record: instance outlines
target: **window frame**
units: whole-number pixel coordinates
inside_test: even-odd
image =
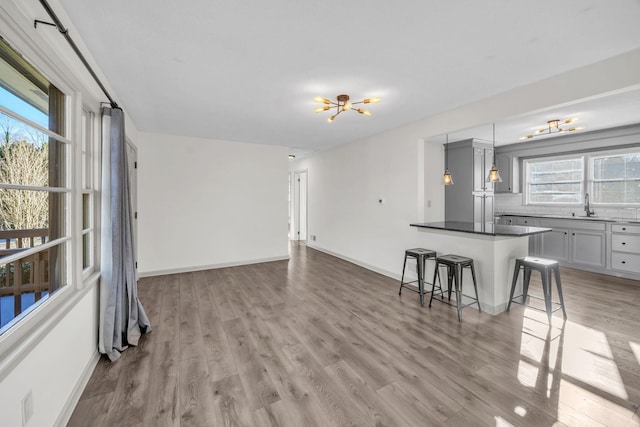
[[[586,164],[588,171],[586,181],[587,188],[589,188],[589,194],[594,194],[595,173],[594,172],[594,159],[599,157],[612,156],[636,153],[640,156],[640,148],[631,148],[614,149],[592,152],[587,155]],[[640,207],[640,200],[636,203],[627,202],[621,203],[604,203],[596,202],[592,197],[589,203],[593,206],[618,208],[633,207]],[[636,180],[640,186],[640,178],[636,179]],[[623,180],[623,182],[627,182],[629,180]]]
[[[528,206],[581,207],[584,205],[585,194],[594,194],[594,159],[602,156],[636,153],[640,154],[640,148],[634,147],[624,147],[578,153],[567,153],[558,155],[531,157],[523,159],[522,175],[524,204]],[[529,170],[529,165],[535,163],[571,159],[581,158],[583,163],[583,176],[581,182],[580,202],[532,202],[530,199],[529,185],[530,181]],[[636,208],[640,207],[640,201],[637,203],[605,203],[595,202],[592,197],[589,204],[594,207],[607,208]]]
[[[585,165],[585,154],[576,154],[574,153],[541,157],[529,158],[523,160],[523,188],[525,205],[538,206],[574,207],[574,206],[582,206],[582,201],[574,202],[531,202],[530,197],[529,185],[530,181],[529,174],[530,169],[529,164],[538,163],[554,161],[561,161],[571,159],[581,159],[583,166],[582,175],[580,183],[580,199],[584,199],[586,177],[587,171]]]

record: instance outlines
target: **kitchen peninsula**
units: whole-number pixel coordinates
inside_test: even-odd
[[[454,221],[415,223],[409,225],[415,227],[419,233],[424,234],[424,242],[419,246],[437,251],[439,255],[450,254],[460,255],[474,259],[478,283],[478,291],[480,303],[482,310],[491,314],[497,314],[506,310],[510,290],[515,258],[529,255],[529,236],[535,235],[551,231],[550,228],[502,225],[489,222],[483,223],[478,223]],[[466,274],[463,279],[463,293],[474,294],[470,274]],[[443,269],[440,274],[446,287],[446,274]],[[427,270],[425,277],[430,281],[433,274],[433,269],[430,274]]]

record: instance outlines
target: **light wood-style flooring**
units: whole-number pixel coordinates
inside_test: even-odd
[[[69,426],[346,426],[351,425],[374,426],[640,426],[640,286],[638,282],[562,268],[563,289],[569,317],[565,323],[556,311],[550,328],[545,314],[517,305],[510,312],[492,316],[467,307],[463,312],[463,323],[458,323],[454,307],[434,302],[433,308],[419,306],[417,293],[405,292],[398,297],[398,282],[305,246],[293,244],[291,260],[142,279],[139,284],[140,297],[152,323],[153,332],[143,337],[138,347],[128,349],[115,364],[102,357],[71,418]],[[532,273],[532,291],[539,289],[538,274]]]

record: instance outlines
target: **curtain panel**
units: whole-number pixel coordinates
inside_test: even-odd
[[[133,217],[131,205],[123,110],[117,108],[102,108],[102,131],[103,135],[102,158],[101,241],[100,317],[99,351],[115,362],[129,345],[136,346],[142,334],[150,332],[151,327],[143,307],[138,298],[135,265],[135,258],[133,240]]]

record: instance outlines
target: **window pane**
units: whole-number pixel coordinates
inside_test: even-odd
[[[83,235],[83,270],[90,266],[91,264],[91,233],[87,233]]]
[[[527,174],[526,179],[527,185],[528,203],[546,203],[569,204],[580,203],[581,200],[582,184],[584,173],[582,157],[567,159],[556,159],[544,161],[527,163]]]
[[[10,263],[0,263],[0,334],[4,332],[24,315],[27,310],[38,305],[44,301],[52,294],[66,285],[66,275],[64,257],[66,243],[56,246]]]
[[[640,152],[591,157],[593,169],[593,181],[592,185],[593,199],[593,203],[610,204],[636,204],[640,203],[639,187],[640,181]]]
[[[90,221],[91,215],[91,195],[86,193],[82,197],[82,206],[83,216],[82,225],[82,229],[85,230],[91,227],[91,219]]]
[[[66,193],[51,193],[43,191],[39,191],[8,189],[0,189],[0,258],[33,247],[39,246],[49,241],[66,235],[64,215],[66,211]]]

